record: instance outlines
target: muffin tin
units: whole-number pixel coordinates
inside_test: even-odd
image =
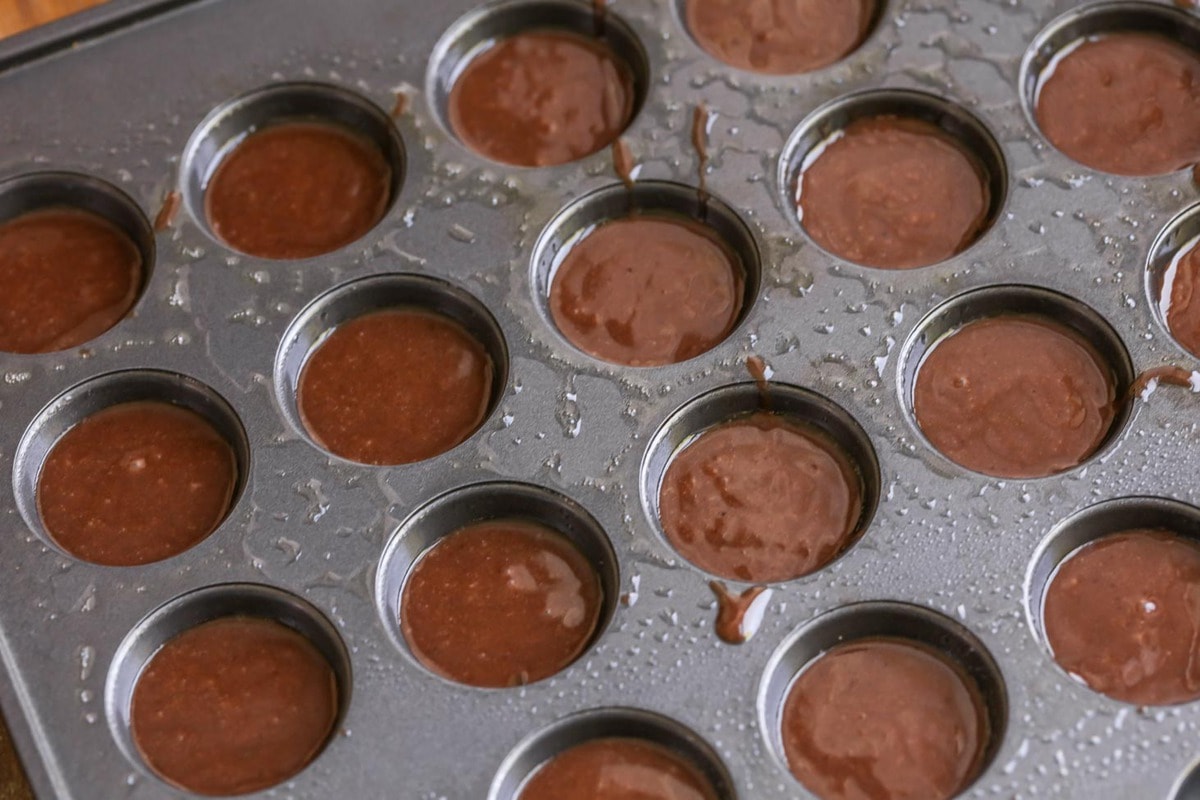
[[[954,320],[1047,302],[1090,331],[1123,380],[1164,363],[1198,367],[1162,327],[1156,276],[1200,229],[1200,194],[1187,173],[1144,179],[1112,177],[1073,163],[1046,142],[1027,113],[1039,66],[1073,39],[1118,24],[1200,40],[1200,14],[1162,2],[888,0],[864,46],[835,66],[801,77],[763,77],[719,65],[688,38],[678,0],[614,0],[608,22],[645,98],[625,138],[639,166],[639,191],[686,213],[698,175],[689,133],[696,104],[712,111],[707,180],[719,228],[750,255],[749,308],[728,341],[689,362],[653,369],[612,367],[576,351],[554,330],[544,306],[552,255],[580,231],[612,214],[616,180],[608,152],[557,168],[512,169],[472,155],[445,129],[441,107],[458,59],[490,37],[537,22],[591,31],[591,5],[560,0],[500,4],[253,0],[186,3],[118,0],[111,6],[0,44],[0,217],[38,203],[33,187],[115,215],[149,256],[147,283],[132,316],[83,348],[40,356],[0,355],[0,465],[14,480],[0,499],[0,699],[35,790],[46,797],[182,797],[142,764],[128,734],[128,697],[139,667],[163,639],[201,620],[237,611],[279,618],[311,636],[343,682],[339,731],[308,769],[262,796],[514,799],[519,782],[540,759],[590,735],[640,735],[676,748],[705,770],[723,798],[809,798],[781,762],[775,726],[785,684],[814,654],[840,640],[887,632],[941,647],[981,682],[994,732],[985,769],[965,797],[1200,798],[1200,707],[1133,708],[1095,694],[1057,668],[1041,638],[1037,609],[1049,571],[1076,544],[1124,519],[1196,518],[1189,504],[1200,502],[1197,397],[1166,387],[1131,406],[1098,456],[1059,477],[1025,481],[994,480],[958,468],[927,446],[907,408],[916,359]],[[869,523],[843,557],[815,575],[776,586],[754,637],[739,647],[717,640],[709,578],[676,556],[658,530],[653,489],[672,445],[750,399],[744,360],[753,354],[769,363],[780,399],[819,414],[879,476],[867,475]],[[479,691],[431,675],[406,653],[393,616],[406,568],[448,526],[515,503],[539,519],[559,521],[599,567],[611,609],[591,649],[560,675],[520,689]],[[86,412],[131,396],[181,401],[211,418],[239,451],[246,483],[222,528],[186,554],[142,568],[104,568],[72,560],[42,533],[33,497],[38,465],[55,436]],[[362,466],[324,454],[301,432],[291,393],[306,351],[337,320],[412,293],[476,331],[499,364],[495,405],[479,432],[448,454],[394,469]],[[956,121],[991,172],[996,221],[967,252],[936,266],[903,272],[872,270],[833,258],[806,239],[788,199],[798,155],[864,103]],[[389,157],[399,184],[390,212],[367,237],[330,255],[293,262],[248,258],[214,239],[203,220],[202,183],[220,149],[277,112],[264,99],[281,99],[285,113],[335,117],[372,137]],[[173,190],[185,200],[171,228],[149,237],[150,222]]]

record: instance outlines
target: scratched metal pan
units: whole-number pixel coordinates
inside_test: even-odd
[[[131,681],[158,643],[199,620],[235,610],[278,618],[308,634],[336,667],[345,699],[334,739],[305,771],[263,796],[511,799],[530,769],[571,743],[606,734],[640,735],[676,748],[703,768],[725,799],[809,798],[779,757],[778,705],[792,675],[834,642],[882,633],[913,637],[956,657],[983,688],[994,733],[985,768],[966,797],[1197,798],[1200,706],[1138,709],[1095,695],[1056,666],[1039,634],[1038,599],[1058,560],[1115,520],[1189,517],[1200,498],[1200,407],[1187,390],[1162,388],[1127,412],[1098,456],[1066,474],[1041,480],[998,480],[967,472],[931,450],[912,422],[907,400],[915,361],[947,328],[975,316],[1034,306],[1097,333],[1121,380],[1161,364],[1198,365],[1161,326],[1154,275],[1200,227],[1196,188],[1184,172],[1150,179],[1115,178],[1074,164],[1045,141],[1030,118],[1028,95],[1055,48],[1108,27],[1148,28],[1191,39],[1200,17],[1161,1],[1095,7],[1070,0],[888,0],[864,46],[839,64],[803,77],[759,77],[717,64],[688,37],[678,0],[614,0],[608,35],[637,69],[642,102],[626,137],[650,196],[684,208],[699,167],[689,143],[693,107],[703,102],[713,114],[708,185],[753,258],[750,305],[732,336],[709,353],[670,368],[628,369],[603,364],[572,348],[548,321],[544,243],[558,242],[611,213],[612,166],[607,152],[558,168],[512,169],[472,155],[446,130],[442,105],[458,59],[495,36],[540,23],[590,31],[590,5],[548,0],[481,8],[469,2],[257,0],[152,3],[132,0],[5,44],[0,62],[0,207],[8,217],[39,202],[30,185],[112,211],[141,236],[171,190],[185,195],[174,225],[145,242],[154,262],[133,315],[85,347],[43,356],[0,355],[0,470],[14,478],[0,496],[0,699],[36,792],[50,798],[158,798],[178,795],[140,763],[125,726]],[[829,412],[879,464],[876,510],[852,548],[822,572],[775,586],[755,636],[739,647],[717,640],[708,577],[672,553],[642,492],[692,425],[738,410],[748,355],[762,356],[783,393]],[[608,590],[607,621],[584,657],[557,676],[521,689],[483,691],[454,685],[422,669],[396,636],[392,597],[418,550],[453,524],[512,502],[541,518],[561,521],[600,570]],[[320,322],[376,306],[370,286],[419,287],[423,303],[460,313],[503,361],[504,380],[482,429],[455,450],[415,467],[369,468],[326,455],[298,430],[289,393],[299,347],[323,334]],[[223,527],[186,554],[142,568],[102,568],[71,559],[43,536],[32,497],[39,461],[56,436],[90,408],[129,396],[170,398],[209,414],[243,454],[246,484]],[[872,107],[912,111],[960,133],[991,166],[994,223],[972,248],[943,264],[900,273],[863,268],[831,256],[807,239],[791,208],[789,179],[813,142]],[[349,121],[384,143],[401,177],[390,211],[366,237],[327,256],[287,263],[235,253],[208,234],[197,193],[217,149],[277,112],[282,108]],[[410,99],[391,129],[396,91]]]

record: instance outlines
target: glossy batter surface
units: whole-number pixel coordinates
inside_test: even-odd
[[[236,456],[227,441],[202,415],[166,402],[140,401],[111,406],[86,418],[63,435],[49,452],[39,476],[37,497],[39,510],[48,534],[64,549],[84,561],[113,566],[133,566],[158,561],[184,552],[211,534],[226,518],[239,480]]]
[[[1158,175],[1182,169],[1200,161],[1200,54],[1167,38],[1143,33],[1113,33],[1084,41],[1060,59],[1042,78],[1036,105],[1036,119],[1046,137],[1069,157],[1087,166],[1122,175]]]
[[[634,93],[631,71],[604,41],[562,31],[542,30],[521,33],[501,40],[471,60],[454,83],[449,96],[449,124],[466,145],[485,157],[509,164],[528,167],[557,165],[573,161],[608,147],[627,127],[633,115]]]
[[[578,348],[606,362],[632,366],[658,366],[688,360],[721,344],[737,323],[742,307],[745,281],[743,265],[710,227],[685,217],[635,215],[604,223],[572,246],[555,273],[550,291],[550,312],[559,331]]]
[[[170,640],[152,658],[135,685],[131,711],[132,735],[138,748],[150,767],[168,782],[205,796],[243,794],[274,786],[299,772],[321,751],[332,732],[338,711],[338,690],[335,674],[326,659],[303,635],[284,625],[265,619],[235,616],[204,623]]]
[[[1092,346],[1076,332],[1042,317],[1007,315],[972,322],[938,343],[919,368],[914,391],[914,409],[918,425],[932,444],[948,458],[969,469],[996,477],[1031,478],[1053,475],[1078,466],[1095,453],[1110,432],[1118,407],[1113,374]]]
[[[784,750],[793,775],[822,800],[947,800],[962,791],[977,774],[989,730],[978,690],[940,655],[900,640],[874,639],[840,645],[821,656],[798,676],[785,701],[782,724]]]
[[[416,309],[394,309],[370,313],[339,325],[310,356],[300,375],[297,402],[303,424],[320,444],[338,456],[366,464],[399,465],[427,459],[452,449],[471,435],[482,422],[490,405],[494,366],[482,344],[457,323],[446,317]]]
[[[206,215],[215,234],[231,246],[250,255],[274,259],[302,259],[328,253],[361,238],[382,218],[390,198],[392,172],[379,149],[365,138],[332,124],[298,122],[273,125],[248,136],[222,160],[205,190]]]
[[[759,73],[780,75],[804,73],[825,67],[843,58],[856,49],[866,36],[876,11],[876,0],[687,0],[686,19],[689,30],[700,46],[715,58],[733,67]]]
[[[1172,269],[1168,271],[1163,289],[1166,322],[1173,337],[1194,356],[1200,357],[1200,240],[1191,249],[1181,255]]]
[[[602,611],[603,594],[598,575],[580,551],[563,535],[540,524],[519,520],[503,520],[470,525],[437,542],[417,563],[405,584],[400,607],[401,628],[415,656],[431,670],[458,682],[475,686],[501,688],[527,684],[553,675],[572,663],[592,640]]]
[[[1110,535],[1083,548],[1063,563],[1047,590],[1042,614],[1046,635],[1058,663],[1095,690],[1119,700],[1140,705],[1171,705],[1200,699],[1200,548],[1192,541],[1163,530],[1137,529]]]
[[[671,545],[687,560],[714,575],[745,582],[764,583],[790,580],[820,569],[844,550],[854,533],[862,512],[862,482],[845,453],[822,433],[778,415],[760,412],[707,430],[675,456],[664,475],[659,500],[661,523]]]
[[[717,800],[717,795],[709,783],[692,764],[666,747],[644,740],[628,738],[604,738],[590,741],[562,752],[540,767],[526,783],[518,796],[518,800],[666,800]]]
[[[30,212],[0,224],[0,340],[0,352],[35,354],[72,348],[88,342],[113,327],[129,313],[137,299],[144,280],[145,266],[138,248],[128,236],[107,220],[88,212],[66,208],[52,208]]]
[[[818,244],[836,256],[867,266],[890,269],[910,269],[939,263],[967,249],[986,227],[991,199],[983,165],[955,138],[930,122],[912,118],[884,115],[852,121],[800,175],[797,191],[802,226]]]

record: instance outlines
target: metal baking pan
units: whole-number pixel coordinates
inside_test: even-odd
[[[611,367],[576,351],[554,330],[543,302],[547,263],[538,246],[605,217],[605,189],[617,183],[607,151],[561,167],[522,170],[493,164],[467,151],[443,125],[444,84],[455,56],[481,40],[554,15],[561,25],[587,26],[589,4],[537,0],[476,9],[468,0],[418,4],[385,0],[209,0],[193,3],[116,0],[108,7],[6,42],[0,54],[0,207],[22,209],[21,177],[37,171],[91,175],[152,220],[171,190],[184,194],[178,220],[154,239],[154,264],[133,316],[85,347],[45,356],[0,355],[0,471],[15,478],[0,495],[0,699],[36,793],[51,798],[181,797],[140,763],[126,730],[130,678],[159,641],[206,615],[236,607],[284,618],[316,639],[347,684],[338,733],[310,767],[264,796],[511,799],[523,775],[547,755],[596,732],[641,735],[671,744],[702,764],[725,798],[809,798],[780,760],[775,730],[781,688],[811,654],[842,638],[891,631],[959,652],[984,688],[995,732],[987,767],[965,797],[1179,798],[1200,796],[1200,779],[1187,777],[1200,753],[1200,706],[1138,709],[1095,695],[1056,666],[1041,638],[1035,609],[1048,569],[1099,525],[1064,524],[1080,511],[1105,502],[1147,514],[1135,496],[1200,503],[1200,420],[1194,396],[1166,387],[1132,406],[1098,456],[1061,477],[1002,481],[962,471],[931,449],[912,423],[907,392],[914,361],[947,321],[1039,301],[1109,327],[1122,378],[1162,364],[1198,365],[1167,334],[1155,312],[1155,270],[1200,219],[1196,188],[1185,173],[1143,180],[1108,176],[1074,164],[1043,140],[1028,114],[1029,74],[1047,53],[1035,40],[1062,14],[1073,16],[1044,42],[1092,32],[1093,7],[1070,1],[888,0],[868,41],[844,62],[804,77],[761,77],[721,66],[688,38],[677,0],[615,0],[612,34],[646,55],[645,99],[624,139],[651,185],[677,202],[696,183],[697,161],[688,145],[693,108],[703,102],[713,113],[707,188],[741,219],[753,241],[753,303],[730,339],[700,358],[656,370]],[[879,463],[877,508],[860,540],[832,566],[775,588],[758,632],[741,647],[717,640],[709,578],[674,555],[653,519],[652,472],[697,421],[742,402],[746,357],[760,355],[778,382],[820,395],[861,425]],[[607,625],[585,656],[558,676],[520,689],[487,691],[454,685],[427,672],[406,650],[387,613],[415,540],[456,499],[485,509],[514,484],[540,504],[582,509],[604,533],[613,556]],[[419,467],[368,468],[325,455],[297,429],[289,395],[292,346],[315,334],[305,309],[369,307],[363,279],[394,273],[422,275],[436,305],[469,294],[493,317],[508,360],[500,396],[481,430],[455,450]],[[188,553],[147,567],[116,569],[78,563],[42,536],[30,498],[39,455],[86,408],[134,390],[222,413],[245,449],[247,483],[225,525]],[[996,222],[970,250],[938,266],[898,273],[867,269],[835,259],[807,239],[789,206],[787,182],[812,137],[862,103],[945,108],[995,142]],[[389,213],[365,239],[325,257],[278,263],[237,254],[212,237],[195,211],[208,139],[260,121],[256,91],[281,86],[310,113],[340,113],[343,91],[388,113],[400,91],[410,100],[395,122],[403,148],[403,181]],[[1167,30],[1200,30],[1200,16],[1163,2],[1126,2],[1107,16],[1127,25],[1167,15]]]

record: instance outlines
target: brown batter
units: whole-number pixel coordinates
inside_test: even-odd
[[[693,148],[697,156],[697,192],[700,218],[704,218],[707,212],[708,204],[710,196],[707,189],[707,167],[710,157],[708,150],[708,126],[710,122],[710,113],[707,105],[701,103],[694,107],[691,131],[691,140]]]
[[[494,366],[483,345],[457,323],[444,316],[414,309],[394,309],[370,313],[339,325],[310,356],[300,376],[296,401],[305,427],[322,446],[341,457],[366,464],[397,465],[423,460],[446,452],[467,439],[482,423],[490,404]]]
[[[970,323],[937,344],[919,368],[914,393],[914,409],[919,426],[934,447],[963,467],[996,477],[1029,478],[1049,476],[1076,467],[1096,452],[1110,431],[1118,407],[1113,374],[1093,347],[1074,331],[1040,316],[1004,315]]]
[[[1200,377],[1200,373],[1176,366],[1166,365],[1145,370],[1136,377],[1126,394],[1126,401],[1131,402],[1141,397],[1152,384],[1156,387],[1165,385],[1191,389],[1198,392],[1193,383]]]
[[[706,352],[724,340],[736,324],[742,307],[745,277],[744,266],[710,226],[679,216],[634,215],[604,223],[571,247],[554,275],[550,293],[550,314],[561,333],[578,348],[604,361],[630,366],[656,366],[684,361]]]
[[[37,499],[40,515],[48,533],[64,550],[85,561],[112,566],[132,566],[158,561],[184,552],[210,535],[227,516],[238,481],[237,461],[230,445],[202,416],[178,406],[158,401],[138,401],[113,406],[87,417],[59,439],[46,458],[39,477]]]
[[[262,790],[292,777],[316,757],[330,736],[338,713],[338,686],[333,670],[313,644],[291,628],[266,619],[233,616],[204,623],[170,640],[151,659],[136,684],[132,699],[131,726],[134,741],[149,766],[167,781],[189,791],[207,795],[236,795]]]
[[[517,520],[498,520],[470,525],[441,540],[418,561],[405,584],[399,613],[403,632],[415,656],[430,669],[446,678],[474,686],[499,688],[523,685],[551,676],[570,665],[593,639],[601,612],[603,593],[596,571],[574,545],[561,534],[537,523]]]
[[[1195,356],[1200,357],[1200,240],[1188,251],[1180,255],[1168,271],[1163,287],[1163,303],[1168,328],[1178,343]]]
[[[825,800],[946,800],[962,792],[979,772],[989,727],[978,688],[945,659],[913,644],[898,640],[872,639],[841,645],[821,656],[796,679],[785,702],[782,723],[783,746],[792,773],[812,792]]]
[[[709,585],[718,601],[718,612],[714,627],[714,631],[721,640],[728,644],[736,645],[743,644],[751,638],[755,631],[747,629],[747,615],[757,599],[767,590],[765,586],[754,586],[738,594],[731,591],[721,582],[711,581]]]
[[[1200,53],[1166,38],[1144,33],[1115,33],[1085,41],[1048,70],[1039,89],[1036,108],[1037,121],[1046,137],[1070,158],[1093,168],[1124,175],[1155,175],[1174,172],[1200,161]]]
[[[798,206],[804,228],[820,246],[839,257],[874,268],[907,269],[937,264],[967,249],[980,236],[988,221],[990,194],[983,166],[960,142],[932,123],[913,118],[884,115],[852,121],[801,174],[797,188]]]
[[[767,411],[771,409],[770,385],[767,375],[769,367],[760,356],[749,356],[745,363],[748,373],[755,382],[759,395],[759,405],[762,410]]]
[[[172,190],[167,193],[153,224],[154,232],[165,232],[173,226],[182,204],[182,194],[178,191]]]
[[[250,135],[224,158],[205,189],[206,217],[215,234],[234,248],[251,255],[274,259],[302,259],[331,252],[362,237],[382,219],[390,199],[391,169],[375,144],[336,125],[297,122],[275,125]]]
[[[113,327],[131,311],[143,284],[145,270],[139,250],[126,234],[103,218],[87,212],[66,208],[53,208],[26,213],[0,225],[0,347],[0,351],[30,354],[68,349],[86,343]]]
[[[847,456],[822,433],[777,415],[761,412],[706,430],[672,459],[661,484],[659,507],[664,532],[674,548],[691,563],[717,576],[753,583],[788,581],[822,568],[844,550],[855,531],[862,513],[862,482]]]
[[[637,165],[627,144],[622,138],[616,138],[613,143],[611,148],[614,171],[628,190],[632,191],[634,187],[634,180],[633,173]]]
[[[633,115],[634,93],[631,70],[606,43],[564,31],[546,30],[521,33],[502,40],[471,60],[453,86],[449,98],[450,125],[467,146],[487,158],[513,165],[530,167],[556,165],[573,161],[608,147],[626,129]]]
[[[542,765],[522,787],[517,800],[684,800],[717,800],[717,794],[707,779],[686,759],[661,745],[640,739],[613,737],[592,740],[565,750]]]
[[[1047,638],[1058,663],[1069,672],[1080,677],[1093,689],[1118,700],[1139,705],[1168,705],[1200,700],[1200,545],[1167,531],[1139,529],[1117,533],[1086,546],[1063,563],[1047,589],[1043,618]]]
[[[688,0],[686,7],[687,26],[699,45],[713,57],[736,68],[760,73],[782,75],[809,72],[832,64],[854,51],[866,37],[876,9],[876,0]]]

